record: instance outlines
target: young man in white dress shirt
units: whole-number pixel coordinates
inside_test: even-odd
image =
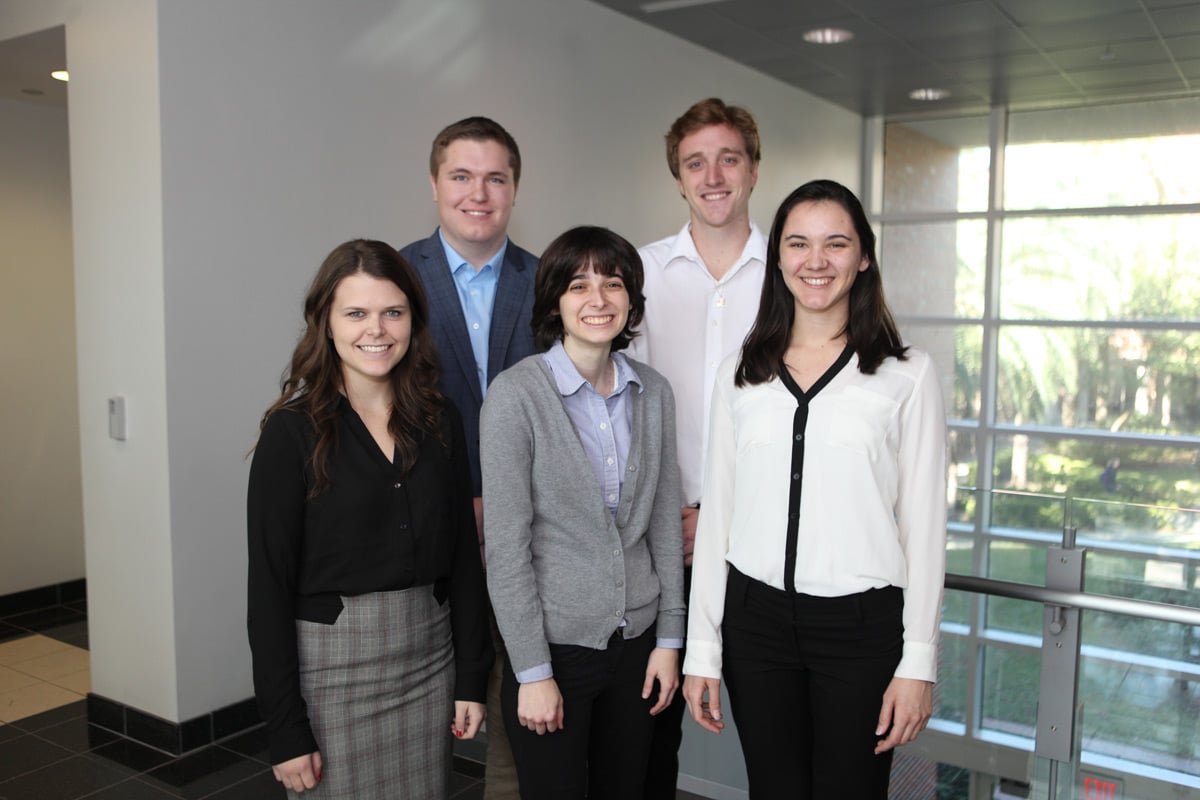
[[[689,222],[676,234],[638,249],[644,265],[646,310],[640,336],[630,345],[630,355],[651,365],[668,379],[675,394],[678,450],[681,470],[683,545],[688,583],[701,489],[711,393],[720,361],[739,348],[757,313],[766,257],[766,239],[749,217],[749,198],[757,180],[761,151],[756,122],[747,110],[710,97],[695,104],[674,122],[666,136],[667,164],[689,209]],[[686,706],[678,694],[671,707],[658,716],[644,799],[675,798],[682,719]]]

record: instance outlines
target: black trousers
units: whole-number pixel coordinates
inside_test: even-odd
[[[654,731],[646,773],[644,800],[676,800],[679,765],[678,753],[682,740],[682,725],[687,706],[682,693],[682,667],[687,647],[679,651],[679,686],[670,705],[655,717]],[[684,598],[690,598],[692,567],[684,567]]]
[[[878,718],[885,691],[900,660],[903,642],[903,592],[894,586],[842,597],[825,598],[782,591],[749,578],[730,566],[722,625],[723,671],[747,767],[750,800],[886,800],[893,753],[874,755]]]
[[[640,800],[655,720],[648,712],[657,700],[657,683],[650,699],[643,700],[641,695],[648,659],[657,641],[654,628],[631,640],[624,640],[619,629],[603,651],[572,645],[550,645],[553,675],[563,699],[564,728],[541,736],[518,723],[517,715],[518,684],[511,668],[506,669],[500,701],[516,765],[522,800]]]

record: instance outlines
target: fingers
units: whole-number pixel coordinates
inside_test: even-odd
[[[641,697],[648,700],[653,692],[653,685],[656,680],[659,684],[658,699],[649,712],[653,717],[669,706],[679,683],[678,658],[678,651],[674,649],[656,647],[651,653],[647,663],[645,678]]]
[[[486,710],[484,704],[467,701],[454,701],[455,714],[452,724],[452,734],[458,738],[465,739],[472,739],[477,734],[486,715]]]
[[[517,716],[520,724],[539,735],[555,732],[564,726],[564,713],[562,699],[555,681],[551,679],[523,684],[519,687]]]
[[[285,788],[300,794],[307,789],[313,789],[321,780],[322,761],[319,752],[312,752],[272,766],[273,775]]]
[[[886,738],[878,741],[874,751],[878,754],[915,740],[928,723],[932,713],[932,684],[918,680],[894,678],[884,695],[875,735],[887,734]]]
[[[683,694],[693,720],[704,729],[712,733],[720,733],[724,726],[722,719],[720,699],[720,680],[718,679],[688,675],[684,677]]]

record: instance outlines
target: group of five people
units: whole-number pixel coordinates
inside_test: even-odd
[[[761,154],[756,122],[746,110],[712,98],[693,105],[666,134],[667,161],[691,215],[680,233],[638,250],[611,230],[583,225],[561,235],[537,258],[507,239],[520,176],[520,153],[508,131],[477,116],[447,126],[434,140],[429,167],[439,229],[397,252],[382,242],[355,240],[339,246],[324,261],[305,299],[306,329],[262,427],[250,470],[248,623],[258,704],[267,723],[274,774],[290,794],[335,798],[438,798],[447,796],[452,738],[473,738],[487,716],[486,798],[674,798],[684,710],[704,729],[719,733],[724,724],[720,687],[724,678],[745,757],[751,798],[885,798],[894,746],[914,740],[932,714],[945,539],[944,431],[941,391],[928,354],[903,345],[883,296],[874,236],[858,198],[834,181],[810,181],[783,201],[767,239],[748,217]]]

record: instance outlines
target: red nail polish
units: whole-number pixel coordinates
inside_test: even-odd
[[[460,738],[463,736],[464,732],[461,730],[456,729],[455,732],[456,737]]]

